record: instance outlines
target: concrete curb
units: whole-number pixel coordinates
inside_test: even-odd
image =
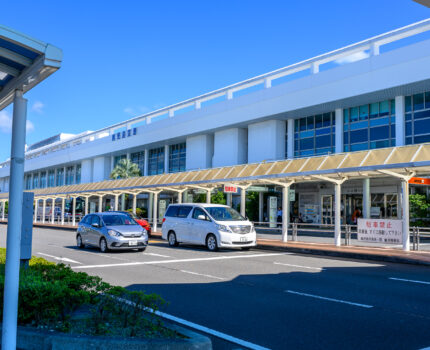
[[[428,261],[412,258],[414,257],[403,257],[399,256],[374,254],[368,253],[364,253],[344,251],[329,250],[314,248],[292,247],[285,247],[267,244],[260,244],[253,249],[267,250],[292,252],[296,253],[318,255],[334,257],[353,258],[353,259],[366,260],[378,261],[396,263],[419,265],[426,266],[430,266],[430,262]]]
[[[18,327],[17,344],[17,349],[26,350],[144,350],[148,350],[153,349],[158,350],[184,350],[188,349],[199,350],[208,350],[212,349],[212,344],[210,339],[204,336],[179,326],[170,323],[164,322],[168,327],[189,338],[186,339],[137,339],[114,337],[98,336],[84,336],[60,333],[58,332],[41,330],[29,327]]]

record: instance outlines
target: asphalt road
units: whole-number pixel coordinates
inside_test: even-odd
[[[98,275],[110,283],[124,286],[131,289],[160,294],[169,304],[163,312],[248,342],[251,348],[293,349],[420,349],[430,346],[430,268],[419,266],[349,260],[266,251],[257,249],[245,252],[224,250],[219,252],[211,253],[200,247],[182,246],[170,248],[163,241],[153,240],[145,252],[111,252],[103,254],[94,249],[78,250],[75,246],[75,232],[47,229],[34,229],[33,254],[50,260],[69,264],[76,270]],[[219,340],[213,337],[215,349],[234,349],[247,348],[243,345]],[[0,246],[5,247],[5,226],[0,225]]]

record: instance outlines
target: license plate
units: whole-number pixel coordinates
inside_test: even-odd
[[[130,246],[137,246],[137,242],[138,244],[137,240],[130,240],[129,243]]]
[[[240,242],[246,242],[246,237],[240,237]]]

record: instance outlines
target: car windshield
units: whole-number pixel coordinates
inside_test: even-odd
[[[217,221],[238,221],[238,220],[242,221],[246,220],[244,217],[235,210],[229,207],[206,207],[207,212]]]
[[[116,215],[117,214],[109,215],[103,215],[103,220],[106,226],[110,226],[131,225],[137,225],[136,221],[132,218],[129,216],[124,214],[120,214]]]

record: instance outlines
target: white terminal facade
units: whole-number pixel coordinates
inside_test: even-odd
[[[218,90],[93,132],[88,131],[78,135],[61,134],[28,147],[26,152],[25,173],[25,190],[102,181],[108,179],[111,171],[120,159],[127,158],[136,163],[144,176],[267,161],[308,157],[430,142],[430,40],[419,37],[430,30],[430,19],[393,31]],[[400,216],[399,204],[401,188],[400,181],[394,178],[350,181],[342,186],[342,217],[346,222],[355,208],[363,208],[365,217],[395,218]],[[308,222],[332,223],[334,212],[334,187],[326,181],[294,184],[295,193],[291,211],[292,217],[300,215]],[[9,160],[0,164],[0,192],[9,192]],[[267,196],[277,196],[275,188],[267,188],[267,194],[260,195],[260,222],[268,217]],[[142,206],[151,206],[148,193],[138,197]],[[174,199],[164,195],[166,202]]]

